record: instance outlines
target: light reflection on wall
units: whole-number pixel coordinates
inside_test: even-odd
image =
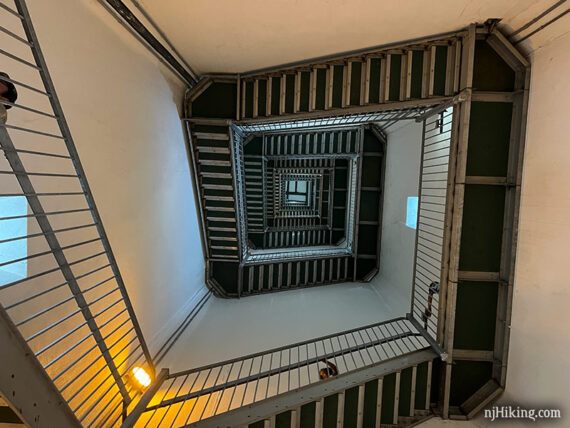
[[[418,209],[418,197],[407,197],[407,202],[406,226],[416,230],[417,225]]]
[[[0,264],[11,262],[9,261],[27,257],[27,239],[22,239],[5,242],[4,241],[27,235],[27,217],[7,220],[3,220],[0,229]],[[25,196],[12,196],[10,197],[0,197],[0,218],[21,216],[27,214],[27,202]],[[0,285],[6,284],[17,280],[27,276],[27,260],[0,266]]]

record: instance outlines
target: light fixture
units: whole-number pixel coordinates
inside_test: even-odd
[[[144,388],[148,387],[151,383],[151,379],[150,375],[142,368],[137,366],[132,369],[132,375],[139,387]]]

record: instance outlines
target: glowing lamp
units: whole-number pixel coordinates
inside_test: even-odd
[[[151,378],[149,374],[142,368],[137,366],[132,369],[132,373],[133,377],[139,385],[140,386],[144,388],[148,387],[151,383]]]

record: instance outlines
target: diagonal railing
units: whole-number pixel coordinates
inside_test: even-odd
[[[287,393],[300,390],[324,381],[320,373],[321,369],[334,365],[340,376],[348,375],[392,359],[429,348],[429,344],[408,319],[397,318],[265,351],[165,376],[162,383],[153,393],[148,405],[137,420],[136,427],[182,427],[202,421],[206,424],[207,419]]]
[[[446,262],[444,252],[446,228],[446,223],[449,219],[449,213],[448,182],[450,166],[453,160],[451,151],[454,125],[454,108],[452,106],[424,119],[422,123],[422,140],[419,181],[415,252],[413,278],[413,287],[410,316],[419,328],[423,329],[432,340],[439,341],[438,332],[438,326],[440,322],[440,285],[443,281],[443,268]]]
[[[0,83],[14,86],[20,96],[14,102],[0,99],[1,109],[9,109],[7,119],[0,120],[0,145],[5,158],[0,161],[1,192],[0,197],[0,275],[0,303],[17,330],[82,426],[114,426],[119,423],[127,408],[140,394],[129,379],[131,369],[137,365],[153,372],[152,361],[103,226],[61,106],[39,45],[25,0],[14,0],[13,4],[1,3],[2,24],[0,28],[2,68],[10,77],[0,77]]]

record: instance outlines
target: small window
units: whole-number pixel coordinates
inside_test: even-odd
[[[287,186],[286,199],[286,203],[291,204],[308,205],[308,195],[309,183],[306,181],[290,180]]]
[[[418,197],[407,197],[407,202],[406,226],[416,230],[417,225],[418,207]]]
[[[0,264],[27,257],[27,239],[19,239],[0,243]],[[0,197],[0,217],[13,217],[22,216],[27,214],[27,202],[25,196],[18,196],[14,197]],[[27,217],[19,218],[2,221],[0,229],[0,242],[27,235]],[[27,277],[27,260],[8,264],[0,267],[0,285],[6,284]]]

